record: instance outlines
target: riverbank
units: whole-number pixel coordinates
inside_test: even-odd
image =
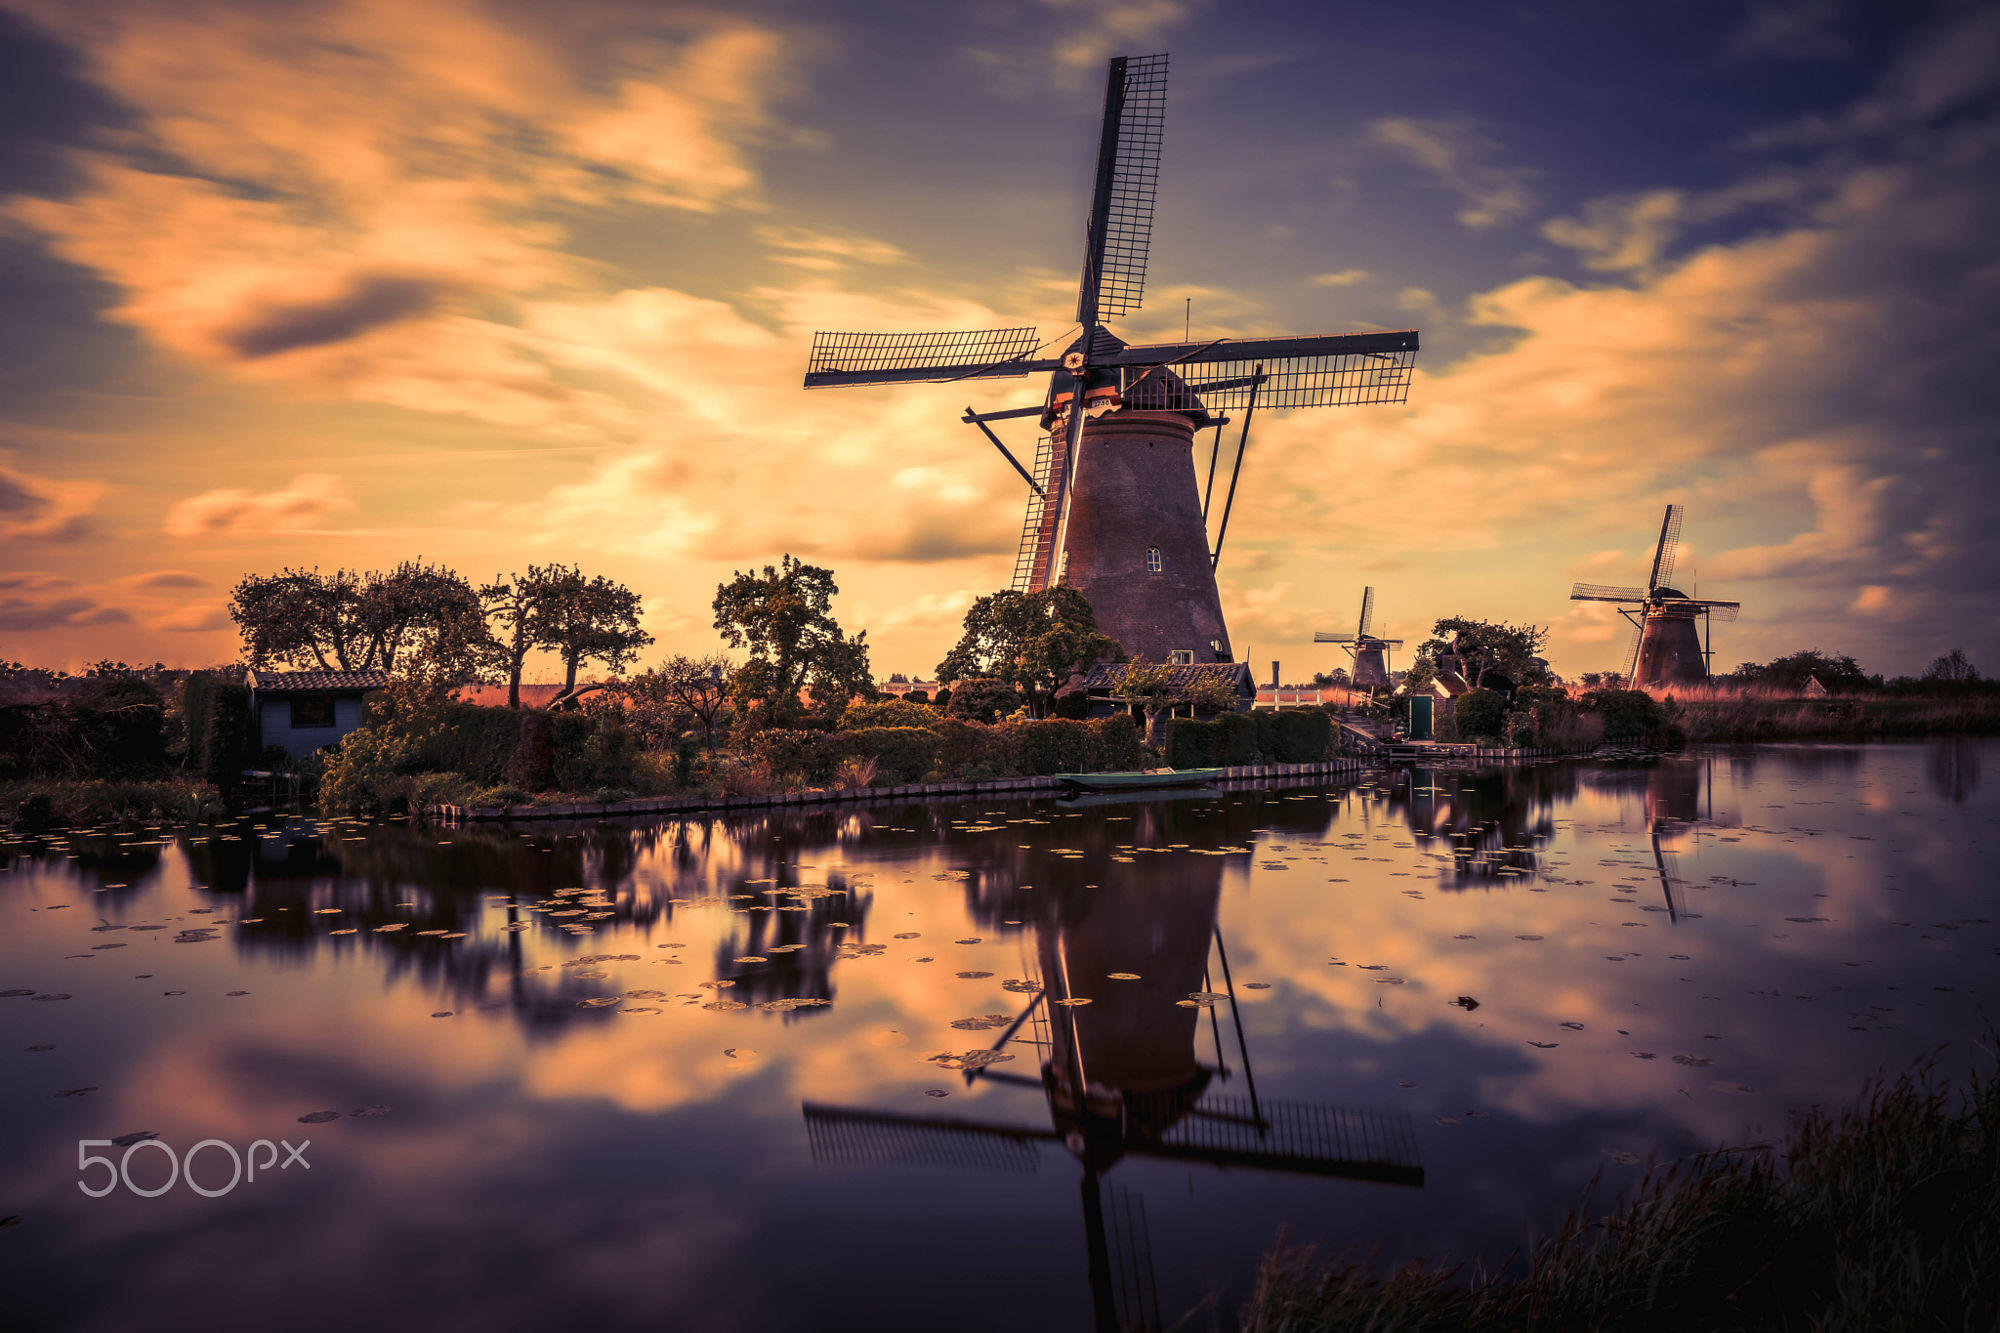
[[[1263,1263],[1242,1326],[1253,1333],[1358,1330],[1387,1333],[1640,1328],[1856,1330],[1995,1327],[2000,1313],[2000,1083],[1989,1058],[1956,1098],[1930,1065],[1867,1089],[1859,1104],[1835,1113],[1817,1107],[1795,1118],[1782,1154],[1772,1144],[1726,1149],[1656,1169],[1601,1222],[1585,1197],[1555,1235],[1534,1242],[1519,1275],[1468,1283],[1461,1268],[1414,1264],[1381,1277],[1363,1263],[1322,1262],[1306,1251],[1277,1249]]]
[[[710,795],[701,793],[604,802],[568,801],[502,806],[433,805],[425,808],[424,815],[441,823],[621,817],[661,814],[700,814],[753,809],[839,803],[860,803],[933,797],[947,798],[989,794],[997,795],[1046,794],[1062,790],[1065,784],[1056,776],[1034,775],[991,779],[893,785],[794,789],[775,793],[752,795]],[[1377,767],[1380,763],[1356,756],[1313,763],[1243,765],[1216,769],[1212,781],[1222,784],[1349,775]]]
[[[1802,740],[1910,739],[1940,736],[2000,736],[2000,696],[1981,694],[1955,698],[1839,696],[1815,699],[1730,695],[1683,697],[1673,699],[1673,718],[1691,743]]]
[[[82,780],[22,779],[0,782],[0,826],[30,833],[53,827],[130,826],[170,822],[195,823],[215,818],[225,806],[215,786],[198,778],[176,777],[156,780],[86,779]]]

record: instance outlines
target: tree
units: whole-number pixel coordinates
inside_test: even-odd
[[[714,654],[697,658],[678,654],[622,683],[619,689],[629,702],[628,711],[635,731],[649,744],[662,748],[690,722],[699,724],[703,729],[705,750],[714,751],[715,726],[730,697],[729,689],[733,666],[726,656]]]
[[[553,602],[567,571],[560,565],[529,565],[524,572],[502,577],[478,590],[486,614],[498,624],[493,649],[495,663],[509,685],[508,708],[519,708],[521,679],[528,654],[537,648],[547,646]]]
[[[230,614],[244,641],[246,658],[253,668],[276,665],[325,670],[352,670],[372,664],[365,660],[371,639],[360,612],[360,575],[343,568],[330,574],[287,567],[275,576],[246,575],[232,591]]]
[[[1461,663],[1463,675],[1474,689],[1483,688],[1489,676],[1503,677],[1515,686],[1541,684],[1552,678],[1539,655],[1546,641],[1547,630],[1530,625],[1522,626],[1449,616],[1435,621],[1432,638],[1420,646],[1405,681],[1426,686],[1435,676],[1440,658],[1455,652]]]
[[[977,599],[965,615],[963,636],[938,666],[938,680],[945,685],[963,679],[988,678],[1006,681],[1026,694],[1033,714],[1043,716],[1054,693],[1074,676],[1103,661],[1122,662],[1127,656],[1120,643],[1099,631],[1090,603],[1073,587],[1058,586],[1035,594],[1004,590]]]
[[[395,671],[400,657],[411,652],[425,653],[441,668],[463,674],[475,669],[486,640],[483,611],[479,596],[462,576],[444,567],[407,560],[388,572],[366,574],[357,587],[356,617],[367,638],[366,664]]]
[[[580,665],[587,661],[601,661],[614,675],[633,660],[639,650],[655,641],[639,624],[643,604],[638,593],[603,576],[586,577],[574,568],[560,571],[542,614],[543,642],[560,656],[565,668],[565,692],[574,690]]]
[[[830,569],[807,565],[786,553],[779,567],[765,566],[761,574],[738,571],[732,580],[719,586],[713,605],[715,627],[730,646],[748,650],[748,659],[735,673],[731,694],[740,715],[779,725],[796,719],[802,711],[801,690],[810,690],[816,712],[835,717],[854,695],[874,692],[864,631],[849,638],[831,613],[831,599],[839,592]]]
[[[1177,706],[1188,703],[1197,712],[1219,713],[1233,710],[1237,703],[1236,693],[1227,681],[1206,675],[1190,684],[1177,683],[1177,668],[1168,664],[1152,663],[1141,657],[1126,664],[1113,683],[1113,699],[1138,706],[1146,718],[1146,742],[1158,748],[1165,744],[1165,721]]]
[[[1740,665],[1734,675],[1744,685],[1784,691],[1795,691],[1803,688],[1809,678],[1815,678],[1830,691],[1853,690],[1866,687],[1869,683],[1866,674],[1852,656],[1829,654],[1816,648],[1794,652],[1762,664],[1747,662]]]
[[[1962,685],[1977,682],[1980,678],[1977,670],[1962,648],[1956,648],[1934,659],[1923,674],[1923,681],[1946,685]]]

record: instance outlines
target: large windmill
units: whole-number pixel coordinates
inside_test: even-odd
[[[1710,677],[1708,635],[1711,620],[1735,621],[1740,610],[1740,602],[1688,597],[1672,585],[1684,508],[1676,503],[1667,505],[1648,584],[1645,588],[1574,583],[1570,600],[1620,603],[1619,611],[1636,629],[1624,677],[1632,689],[1704,682]]]
[[[1314,643],[1333,643],[1343,645],[1353,661],[1352,678],[1355,687],[1390,687],[1389,650],[1403,647],[1403,640],[1381,638],[1372,633],[1372,618],[1374,606],[1374,589],[1365,587],[1355,633],[1315,632]]]
[[[1233,661],[1214,578],[1254,410],[1404,402],[1418,345],[1416,331],[1130,345],[1111,333],[1102,321],[1140,309],[1161,157],[1168,57],[1163,54],[1110,60],[1073,339],[1058,358],[1042,354],[1067,333],[1042,341],[1033,327],[932,333],[816,333],[804,386],[811,388],[1013,377],[1046,372],[1051,378],[1042,405],[965,415],[1019,471],[1031,489],[1012,586],[1027,592],[1067,583],[1088,598],[1102,627],[1134,655],[1177,662]],[[1242,410],[1241,432],[1212,548],[1207,533],[1224,410]],[[1035,417],[1043,432],[1032,473],[1006,448],[988,422]],[[1197,483],[1192,444],[1197,429],[1217,427],[1205,489]]]

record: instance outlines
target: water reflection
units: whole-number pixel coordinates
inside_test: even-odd
[[[1105,1332],[1160,1327],[1158,1284],[1142,1195],[1121,1189],[1107,1211],[1103,1177],[1126,1157],[1420,1186],[1425,1176],[1407,1115],[1260,1098],[1220,922],[1224,858],[1180,858],[1164,862],[1143,880],[1111,876],[1109,860],[1121,851],[1172,850],[1178,824],[1195,822],[1195,809],[1166,801],[1124,810],[1133,823],[1128,840],[1104,844],[1108,825],[1077,841],[1098,845],[1040,883],[1018,888],[1034,902],[1038,975],[1009,983],[1028,999],[990,1045],[950,1058],[967,1086],[986,1080],[1040,1091],[1048,1128],[937,1112],[922,1114],[805,1101],[802,1110],[816,1161],[841,1164],[899,1162],[1032,1172],[1039,1144],[1059,1145],[1078,1165],[1082,1234],[1094,1327]],[[1039,1060],[1037,1076],[1007,1068],[1024,1047]],[[1299,814],[1286,821],[1295,829],[1324,829],[1321,814]],[[1220,1095],[1218,1088],[1240,1076],[1242,1095]],[[1226,1039],[1219,1018],[1226,1009],[1231,1031]],[[1197,1053],[1205,1036],[1210,1056]]]
[[[0,1285],[20,1326],[568,1325],[784,1328],[1150,1326],[1211,1299],[1221,1323],[1280,1227],[1324,1252],[1498,1260],[1528,1230],[1553,1225],[1591,1177],[1773,1131],[1794,1105],[1848,1100],[1864,1073],[1983,1035],[2000,935],[1983,886],[2000,810],[1978,773],[1988,742],[1947,745],[1733,748],[1620,770],[1572,764],[1385,772],[1355,783],[1134,798],[776,810],[750,818],[440,830],[311,820],[249,820],[191,837],[160,831],[0,840],[0,1217]],[[176,1143],[281,1136],[319,1110],[311,1179],[229,1198],[84,1199],[76,1189],[76,1142],[147,1130]]]
[[[1962,806],[1977,790],[1982,779],[1979,756],[1980,742],[1962,737],[1931,740],[1926,745],[1925,775],[1930,790],[1943,799]]]

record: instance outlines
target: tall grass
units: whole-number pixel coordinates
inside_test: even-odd
[[[1928,1062],[1909,1075],[1871,1083],[1858,1104],[1836,1113],[1817,1108],[1796,1118],[1785,1146],[1718,1151],[1655,1170],[1603,1220],[1594,1219],[1587,1192],[1557,1231],[1491,1280],[1468,1281],[1459,1268],[1415,1265],[1381,1276],[1365,1263],[1317,1261],[1310,1252],[1280,1248],[1264,1260],[1243,1324],[1254,1333],[1366,1330],[1370,1333],[1610,1329],[1875,1331],[1897,1329],[1990,1330],[2000,1326],[2000,1076],[1975,1068],[1966,1091],[1954,1098]]]
[[[1840,694],[1814,698],[1787,691],[1745,689],[1710,684],[1651,689],[1653,696],[1674,706],[1676,720],[1691,741],[1749,741],[1803,739],[1851,739],[2000,734],[2000,695],[1919,696]]]

